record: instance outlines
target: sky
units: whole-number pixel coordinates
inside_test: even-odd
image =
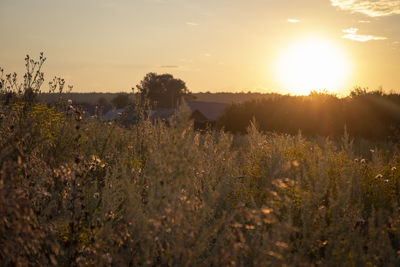
[[[37,59],[42,50],[47,59],[43,69],[47,81],[56,76],[65,78],[66,83],[74,86],[73,92],[129,92],[148,72],[169,73],[183,80],[191,92],[238,92],[242,91],[287,93],[294,94],[323,89],[344,95],[357,86],[375,89],[382,87],[385,91],[400,92],[400,0],[189,0],[0,0],[0,65],[6,73],[16,72],[22,76],[24,69],[24,60],[26,53]],[[301,84],[310,88],[306,90],[293,88]],[[43,85],[42,91],[48,90],[47,85]],[[330,84],[325,80],[336,80]],[[309,43],[321,44],[315,47]]]

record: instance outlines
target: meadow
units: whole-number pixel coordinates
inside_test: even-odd
[[[137,124],[125,128],[116,121],[104,122],[97,116],[86,118],[81,110],[61,95],[58,101],[48,106],[36,100],[42,84],[28,75],[20,91],[7,87],[4,78],[1,86],[0,127],[0,260],[2,266],[315,266],[400,266],[400,153],[397,143],[389,141],[369,141],[365,139],[355,139],[344,130],[339,138],[301,136],[261,131],[254,120],[247,128],[246,133],[236,134],[214,129],[202,132],[195,131],[184,107],[167,124],[161,121],[151,122],[146,116],[143,103],[133,103],[139,118]],[[61,80],[56,80],[53,86],[56,91],[64,86]]]

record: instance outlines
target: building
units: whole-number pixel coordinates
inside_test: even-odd
[[[190,118],[194,120],[194,129],[204,129],[215,126],[216,122],[221,115],[224,110],[228,105],[224,103],[209,102],[193,101],[185,101],[185,103],[190,110],[191,113]],[[133,110],[123,109],[119,109],[115,110],[111,110],[102,116],[106,120],[114,120],[121,116],[123,117],[125,122],[129,124],[135,123],[135,116]],[[151,110],[149,114],[151,120],[157,120],[168,121],[172,117],[174,117],[176,113],[176,109],[159,109],[155,110]]]

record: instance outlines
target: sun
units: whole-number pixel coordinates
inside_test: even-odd
[[[347,81],[350,70],[350,64],[348,59],[339,46],[327,40],[314,38],[310,38],[292,44],[284,50],[277,62],[276,71],[277,77],[281,86],[289,93],[297,95],[306,95],[313,90],[326,90],[330,92],[339,92]]]

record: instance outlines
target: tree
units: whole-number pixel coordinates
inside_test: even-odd
[[[104,97],[100,97],[98,100],[98,104],[101,106],[110,106],[110,102]]]
[[[191,94],[190,93],[186,86],[185,82],[180,79],[176,79],[170,74],[163,74],[159,75],[155,73],[148,73],[140,83],[136,86],[142,96],[147,96],[150,101],[151,106],[154,108],[176,108],[179,104],[183,96]]]
[[[129,95],[127,94],[119,94],[111,100],[112,105],[117,109],[120,109],[126,107],[129,103]]]

